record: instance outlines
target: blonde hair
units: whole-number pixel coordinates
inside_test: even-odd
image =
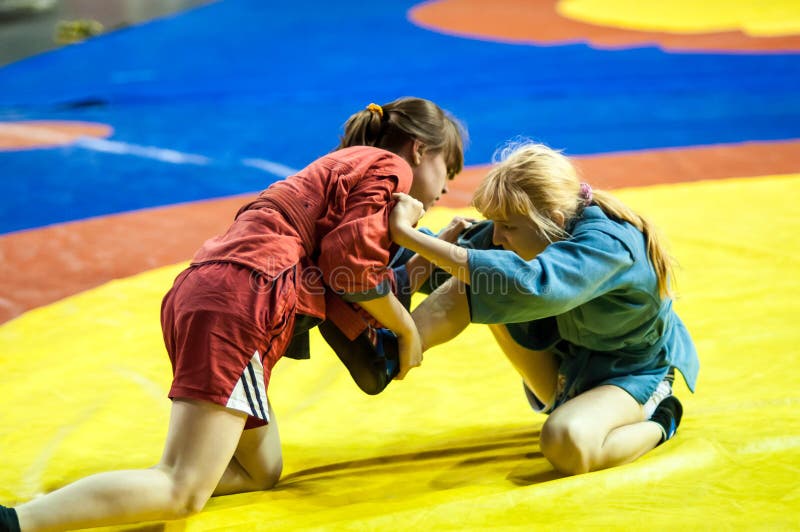
[[[551,242],[568,238],[570,234],[553,219],[553,213],[561,212],[567,224],[582,212],[587,198],[581,193],[581,181],[575,168],[569,159],[560,152],[544,145],[530,142],[516,142],[502,148],[495,156],[496,163],[473,195],[472,205],[488,219],[506,219],[511,215],[524,215],[529,217],[547,241]],[[673,271],[673,259],[669,254],[656,227],[612,195],[595,189],[592,193],[592,203],[597,205],[611,218],[630,223],[644,234],[648,256],[657,276],[659,292],[663,298],[671,295],[670,285]]]
[[[466,130],[460,122],[431,101],[422,98],[404,97],[382,105],[371,104],[351,116],[344,125],[344,134],[341,138],[338,149],[354,146],[365,145],[378,147],[396,153],[410,140],[418,140],[431,152],[444,152],[448,175],[450,180],[463,169],[463,154],[467,136]]]

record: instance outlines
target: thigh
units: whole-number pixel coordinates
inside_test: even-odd
[[[419,331],[424,350],[443,343],[454,338],[470,324],[470,315],[465,286],[455,278],[451,278],[439,287],[417,306],[411,314]]]
[[[555,354],[549,351],[537,351],[526,348],[516,342],[511,336],[505,325],[488,325],[499,346],[509,361],[521,376],[527,389],[531,391],[543,406],[542,411],[548,411],[556,401],[557,386],[558,378],[559,360]]]
[[[280,475],[282,468],[282,454],[277,420],[271,405],[268,403],[269,424],[243,431],[240,438],[234,454],[235,459],[255,482],[259,486],[273,485]]]
[[[602,385],[591,389],[567,401],[555,409],[548,418],[545,424],[568,427],[572,433],[577,432],[587,438],[598,438],[602,442],[611,431],[621,426],[632,424],[644,420],[644,411],[642,405],[623,389],[612,385]]]
[[[157,468],[164,470],[172,478],[177,492],[187,497],[204,502],[210,497],[228,465],[237,447],[247,416],[243,413],[222,407],[206,401],[178,399],[173,401],[167,439],[162,457]]]

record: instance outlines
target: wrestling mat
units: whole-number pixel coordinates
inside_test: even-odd
[[[702,361],[695,395],[678,379],[676,390],[686,410],[677,437],[629,465],[573,477],[557,474],[540,453],[538,438],[545,417],[530,411],[519,380],[484,326],[473,325],[456,340],[427,352],[423,365],[376,397],[363,395],[315,332],[310,361],[281,360],[273,373],[269,394],[280,426],[285,466],[281,483],[271,491],[213,498],[202,513],[185,520],[130,526],[123,530],[209,531],[214,530],[727,529],[800,530],[800,208],[800,42],[800,13],[792,2],[703,3],[671,1],[669,18],[621,1],[506,2],[476,13],[476,1],[379,4],[365,14],[357,2],[266,8],[261,2],[213,2],[202,8],[0,68],[0,219],[0,441],[0,503],[14,505],[95,472],[152,466],[160,456],[168,422],[170,370],[159,327],[160,299],[201,241],[221,230],[251,194],[333,146],[338,125],[361,104],[413,93],[435,99],[467,121],[472,134],[467,171],[455,181],[452,193],[422,221],[427,227],[440,228],[455,214],[472,214],[465,204],[498,143],[517,134],[530,135],[575,155],[585,177],[599,188],[608,188],[660,225],[679,263],[676,307],[695,339]],[[339,31],[370,33],[381,24],[405,40],[387,42],[380,61],[364,49],[331,40]],[[406,81],[388,73],[407,54],[418,54]],[[464,73],[452,87],[430,72],[451,68]],[[176,58],[170,39],[183,40],[192,57]],[[296,58],[282,57],[287,43],[302,39],[309,48],[295,47]],[[234,20],[237,29],[228,41],[213,32]],[[346,90],[338,83],[358,71],[364,82]],[[260,56],[275,39],[284,41],[268,61]],[[230,51],[197,53],[209,41]]]

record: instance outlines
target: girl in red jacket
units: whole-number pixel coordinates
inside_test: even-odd
[[[297,174],[271,186],[240,210],[227,232],[207,241],[195,255],[189,267],[178,276],[162,303],[162,328],[173,371],[171,419],[162,458],[154,468],[96,474],[12,509],[0,506],[0,529],[57,530],[181,518],[201,510],[211,495],[260,490],[272,487],[281,475],[282,461],[277,425],[266,394],[272,368],[293,340],[326,317],[326,289],[359,306],[397,335],[400,379],[422,359],[419,335],[409,314],[392,292],[393,274],[387,266],[393,249],[387,226],[394,193],[407,193],[429,208],[447,188],[447,180],[460,171],[464,160],[460,126],[434,103],[420,98],[403,98],[382,106],[372,104],[348,119],[340,149],[318,159]]]

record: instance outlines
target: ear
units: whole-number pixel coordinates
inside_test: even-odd
[[[555,222],[562,230],[565,226],[566,218],[562,211],[556,209],[552,214],[551,218],[553,222]]]
[[[416,139],[412,141],[412,160],[414,165],[416,166],[420,164],[422,159],[422,156],[425,150],[425,145],[420,141]]]

